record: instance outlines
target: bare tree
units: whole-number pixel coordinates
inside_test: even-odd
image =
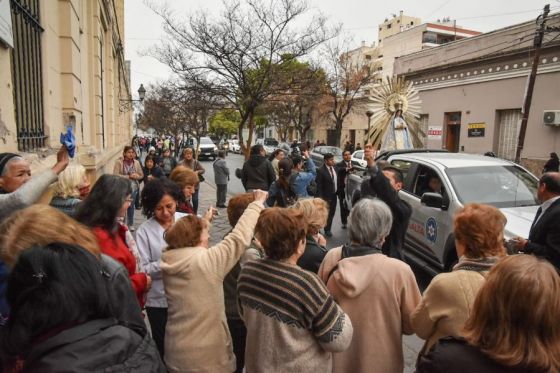
[[[153,48],[149,53],[171,68],[174,73],[221,97],[239,112],[241,119],[239,124],[238,133],[242,147],[246,153],[252,142],[252,136],[255,126],[255,112],[273,92],[277,69],[272,68],[287,55],[294,59],[306,55],[317,46],[337,34],[338,29],[328,29],[325,17],[319,13],[310,14],[306,0],[224,0],[224,9],[218,17],[212,17],[204,12],[198,12],[185,19],[180,18],[168,8],[150,4],[151,8],[162,17],[167,40],[161,45]],[[243,128],[249,128],[249,135],[245,145],[243,141]],[[306,25],[301,28],[293,27],[297,21]]]
[[[340,146],[342,127],[345,119],[352,111],[358,99],[362,97],[363,89],[374,82],[377,74],[377,64],[373,63],[360,53],[353,53],[342,46],[350,44],[347,39],[343,41],[339,40],[326,44],[322,54],[323,65],[327,75],[328,87],[328,93],[324,98],[322,106],[322,111],[335,123],[336,139],[336,146]]]

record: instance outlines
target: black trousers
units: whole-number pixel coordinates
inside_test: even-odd
[[[327,223],[325,227],[325,231],[331,231],[332,222],[336,211],[337,202],[338,202],[336,193],[331,196],[323,196],[323,199],[327,202],[329,210],[328,218],[327,219]]]
[[[216,201],[217,206],[224,206],[226,202],[227,190],[227,184],[217,184],[217,190],[216,188],[217,198],[217,203]]]
[[[153,339],[155,343],[162,360],[163,362],[164,356],[164,343],[165,331],[167,320],[168,308],[152,307],[146,307],[146,310],[151,329]]]
[[[341,222],[344,226],[345,225],[347,224],[347,220],[349,213],[345,200],[345,195],[343,191],[342,193],[338,195],[339,202],[340,208],[340,212]]]
[[[227,319],[228,326],[232,340],[233,346],[233,350],[236,357],[236,373],[242,373],[244,366],[244,358],[246,343],[247,330],[245,326],[243,321],[239,319]]]

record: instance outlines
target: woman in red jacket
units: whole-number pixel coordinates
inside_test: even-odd
[[[118,217],[124,216],[128,207],[133,201],[131,194],[132,188],[129,180],[113,175],[103,175],[96,182],[89,195],[82,203],[76,215],[76,219],[87,226],[91,227],[96,237],[102,252],[118,261],[127,269],[131,283],[141,307],[144,307],[145,295],[151,284],[151,277],[141,272],[136,260],[126,243],[126,237],[127,227],[117,222]]]

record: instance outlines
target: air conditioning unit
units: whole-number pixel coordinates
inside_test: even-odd
[[[545,110],[543,114],[543,124],[549,126],[559,126],[560,128],[560,110]]]

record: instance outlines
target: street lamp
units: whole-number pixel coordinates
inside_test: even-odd
[[[139,99],[135,100],[131,98],[124,99],[120,99],[120,112],[125,112],[130,111],[133,107],[133,103],[136,102],[143,102],[144,98],[145,98],[146,90],[143,85],[144,84],[141,84],[138,90]]]
[[[366,112],[366,116],[368,117],[367,134],[368,138],[370,135],[371,117],[372,117],[374,113],[372,110],[367,110]],[[369,141],[369,138],[365,139],[368,141]]]

